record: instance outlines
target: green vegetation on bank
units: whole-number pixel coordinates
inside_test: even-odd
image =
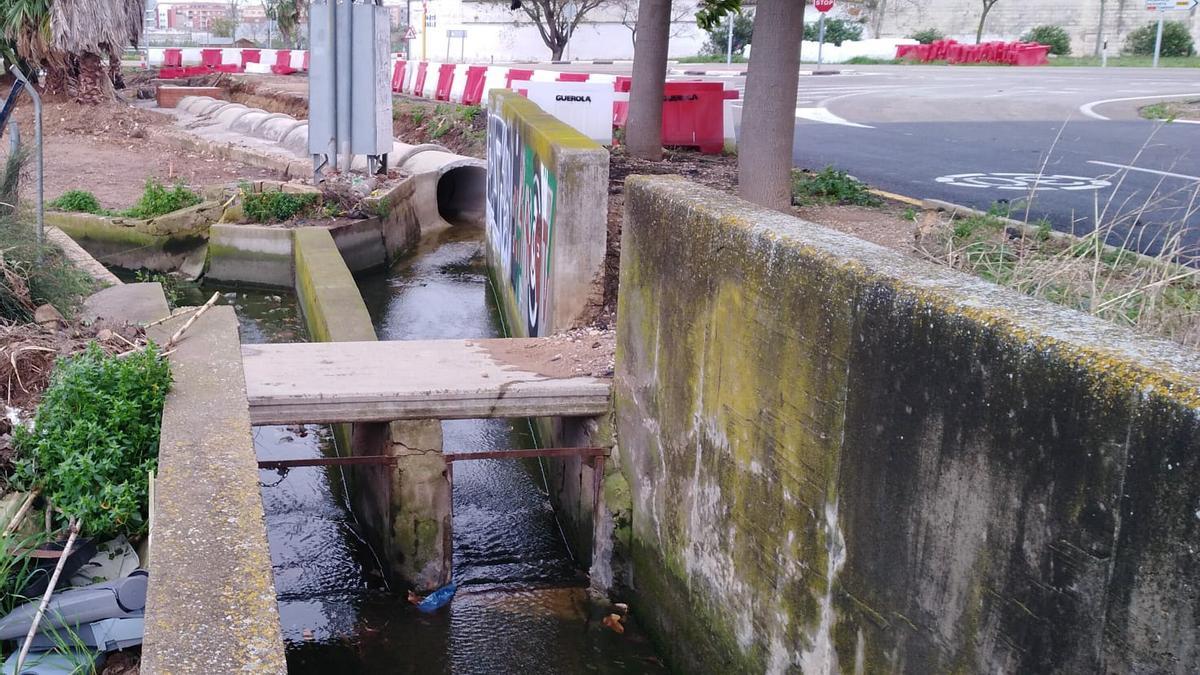
[[[118,534],[138,534],[145,531],[149,473],[156,468],[162,411],[171,379],[170,368],[152,343],[142,350],[119,356],[107,355],[93,342],[85,352],[58,360],[49,386],[36,413],[34,431],[15,428],[14,441],[18,453],[14,481],[27,489],[36,487],[65,516],[79,519],[89,536],[101,538]]]
[[[827,167],[819,172],[813,172],[801,170],[792,170],[792,201],[794,205],[829,204],[867,206],[882,206],[883,200],[870,193],[867,185],[850,176],[846,172],[837,170],[831,167]]]
[[[317,204],[318,194],[298,194],[279,191],[259,192],[250,192],[243,188],[242,197],[244,214],[249,222],[266,224],[284,222],[313,210]]]
[[[49,303],[65,316],[70,317],[76,313],[85,296],[96,290],[95,281],[86,273],[74,266],[57,246],[46,244],[38,245],[35,227],[15,214],[0,215],[0,321],[19,323],[31,320],[34,308]]]
[[[77,212],[108,216],[119,216],[142,219],[149,219],[198,204],[202,201],[199,195],[180,183],[168,187],[153,179],[148,179],[140,198],[131,208],[121,211],[115,211],[103,208],[94,194],[84,190],[69,190],[47,204],[49,208],[62,211]]]
[[[1104,245],[1110,227],[1078,237],[1054,236],[1046,220],[1018,227],[1003,218],[1008,209],[998,208],[983,214],[956,217],[931,229],[918,231],[915,249],[918,256],[964,271],[1026,294],[1066,306],[1192,347],[1200,346],[1200,270],[1176,264],[1182,245],[1178,235],[1168,238],[1157,258],[1149,258],[1124,249]]]
[[[1153,63],[1152,56],[1143,56],[1124,54],[1110,56],[1107,61],[1107,67],[1151,67]],[[1049,66],[1066,67],[1097,67],[1103,65],[1100,57],[1087,56],[1069,57],[1057,57],[1049,59]],[[1191,57],[1161,57],[1159,67],[1181,68],[1200,68],[1200,57],[1193,56]]]

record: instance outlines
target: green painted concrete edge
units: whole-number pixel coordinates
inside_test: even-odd
[[[321,228],[304,228],[293,231],[293,248],[295,259],[296,294],[306,322],[311,340],[321,342],[352,341],[376,341],[377,337],[368,311],[353,277],[328,230]]]

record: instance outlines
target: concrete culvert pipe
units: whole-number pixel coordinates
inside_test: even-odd
[[[440,175],[437,184],[437,202],[438,212],[442,219],[454,225],[469,225],[482,226],[485,214],[486,169],[478,166],[466,165],[453,168]]]

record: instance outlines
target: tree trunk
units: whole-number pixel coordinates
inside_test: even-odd
[[[663,93],[666,73],[670,23],[671,0],[641,0],[636,24],[634,61],[627,123],[625,128],[627,149],[630,155],[652,161],[660,161],[662,157],[662,121]]]
[[[565,48],[565,44],[560,46],[556,46],[551,48],[552,56],[552,61],[561,61]]]
[[[804,3],[793,0],[759,0],[755,14],[753,49],[748,69],[738,151],[739,196],[752,202],[778,210],[790,210],[796,102],[799,78],[800,44],[803,33]]]
[[[96,104],[115,101],[115,89],[100,55],[92,53],[84,53],[79,58],[78,90],[75,97],[77,103]]]
[[[985,0],[983,4],[983,9],[977,30],[976,39],[976,44],[981,44],[982,34],[984,29],[986,18],[991,8],[992,4],[990,4]]]

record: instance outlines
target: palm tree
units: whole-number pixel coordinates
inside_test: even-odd
[[[144,0],[10,0],[0,15],[0,33],[14,49],[19,59],[38,65],[45,70],[47,91],[51,93],[67,93],[79,102],[94,103],[113,100],[115,96],[114,81],[119,79],[120,55],[126,45],[136,45],[140,37],[143,20]]]
[[[291,48],[296,46],[296,30],[307,15],[308,5],[308,0],[269,0],[266,4],[266,13],[269,18],[275,21],[285,46]]]

